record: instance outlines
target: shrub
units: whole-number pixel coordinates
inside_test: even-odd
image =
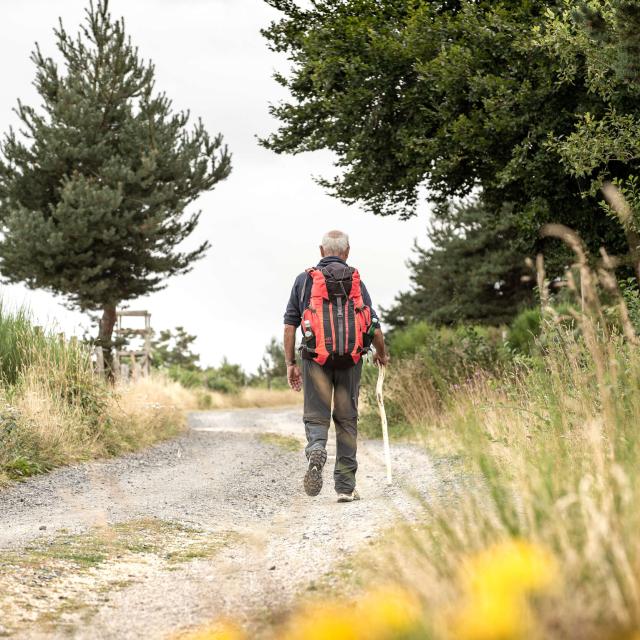
[[[542,314],[539,307],[534,309],[526,309],[520,312],[514,319],[509,328],[507,336],[507,345],[517,352],[526,355],[531,355],[535,349],[536,341],[540,336],[542,328]]]
[[[215,391],[227,394],[233,394],[238,392],[239,390],[238,386],[235,381],[223,375],[215,369],[204,371],[204,381],[205,387],[211,391]]]
[[[196,388],[203,385],[203,380],[202,371],[195,369],[186,369],[179,366],[173,366],[166,370],[166,372],[170,379],[189,389]]]

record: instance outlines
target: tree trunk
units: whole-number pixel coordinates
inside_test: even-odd
[[[98,346],[102,348],[104,365],[105,376],[108,381],[112,383],[115,381],[115,374],[113,366],[112,337],[113,331],[116,321],[116,305],[106,305],[103,309],[103,314],[99,324],[99,332],[97,342]]]
[[[628,229],[626,234],[628,243],[630,250],[630,255],[636,276],[640,283],[640,235],[631,229]]]

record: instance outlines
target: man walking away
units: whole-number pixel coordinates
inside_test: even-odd
[[[386,365],[388,361],[383,335],[368,292],[361,280],[358,271],[347,264],[350,249],[348,236],[340,231],[330,231],[323,237],[320,249],[322,258],[316,267],[307,270],[296,278],[284,317],[284,342],[288,381],[291,388],[297,391],[304,389],[304,421],[307,440],[306,454],[308,466],[304,479],[304,489],[309,496],[318,496],[322,487],[322,470],[327,458],[326,447],[333,403],[333,418],[335,426],[337,447],[334,480],[339,502],[349,502],[360,499],[355,487],[357,439],[358,399],[363,356],[373,342],[375,349],[374,362],[379,365]],[[302,326],[301,370],[296,361],[295,350],[295,331]]]

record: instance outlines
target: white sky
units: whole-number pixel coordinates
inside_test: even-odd
[[[234,158],[232,176],[197,202],[204,215],[192,242],[208,238],[214,246],[189,275],[173,278],[164,291],[130,303],[132,309],[149,309],[152,314],[152,326],[157,330],[181,325],[198,336],[197,349],[205,365],[217,365],[224,355],[251,371],[259,364],[264,348],[272,336],[281,336],[283,312],[295,275],[318,260],[318,243],[324,231],[337,227],[350,233],[352,248],[350,263],[359,268],[376,306],[389,305],[397,293],[410,285],[406,264],[415,237],[424,244],[427,218],[426,210],[408,222],[378,217],[345,205],[327,195],[311,177],[334,174],[329,153],[319,153],[282,157],[260,147],[255,137],[272,131],[277,125],[267,112],[268,104],[285,96],[272,78],[273,70],[286,70],[286,62],[269,52],[259,30],[278,14],[260,0],[111,0],[111,12],[115,17],[124,16],[128,31],[143,57],[155,61],[158,88],[165,91],[178,109],[189,109],[194,117],[201,117],[211,134],[222,132]],[[18,97],[28,104],[39,103],[33,86],[34,68],[28,57],[36,40],[45,54],[56,54],[52,29],[61,16],[67,30],[74,33],[89,0],[2,0],[2,20],[0,24],[0,59],[4,61],[0,94],[0,132],[17,122],[12,110]],[[2,300],[11,305],[27,303],[40,323],[54,323],[69,334],[81,334],[88,324],[84,316],[67,310],[53,295],[19,286],[1,287]]]

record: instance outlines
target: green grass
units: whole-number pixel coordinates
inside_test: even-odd
[[[259,440],[264,444],[276,446],[286,451],[294,452],[302,450],[303,446],[302,442],[298,439],[293,437],[272,433],[263,433],[259,435]]]
[[[19,311],[13,317],[0,305],[0,488],[12,480],[19,480],[48,471],[54,467],[99,457],[107,457],[134,450],[179,433],[184,426],[184,414],[179,407],[185,398],[175,398],[163,381],[154,379],[127,386],[112,387],[93,373],[89,348],[74,341],[66,343],[53,334],[37,330],[29,324],[27,312]]]
[[[136,582],[136,577],[124,578],[117,568],[118,564],[135,568],[137,562],[147,563],[151,557],[167,570],[177,570],[181,564],[213,557],[223,548],[239,540],[240,535],[232,531],[207,531],[177,522],[148,518],[119,523],[104,527],[95,527],[82,534],[58,533],[52,536],[42,536],[21,549],[0,551],[0,610],[6,602],[4,598],[11,602],[11,617],[3,618],[2,623],[8,630],[27,634],[33,624],[42,629],[71,630],[91,617],[109,594],[125,589]]]
[[[71,569],[78,571],[96,567],[113,558],[125,554],[152,554],[172,563],[188,561],[192,559],[210,557],[236,538],[233,532],[208,532],[175,522],[155,519],[141,519],[92,529],[86,533],[76,535],[58,534],[52,538],[42,537],[29,544],[19,552],[5,552],[0,555],[0,576],[17,567],[44,568],[51,565],[64,565]]]

